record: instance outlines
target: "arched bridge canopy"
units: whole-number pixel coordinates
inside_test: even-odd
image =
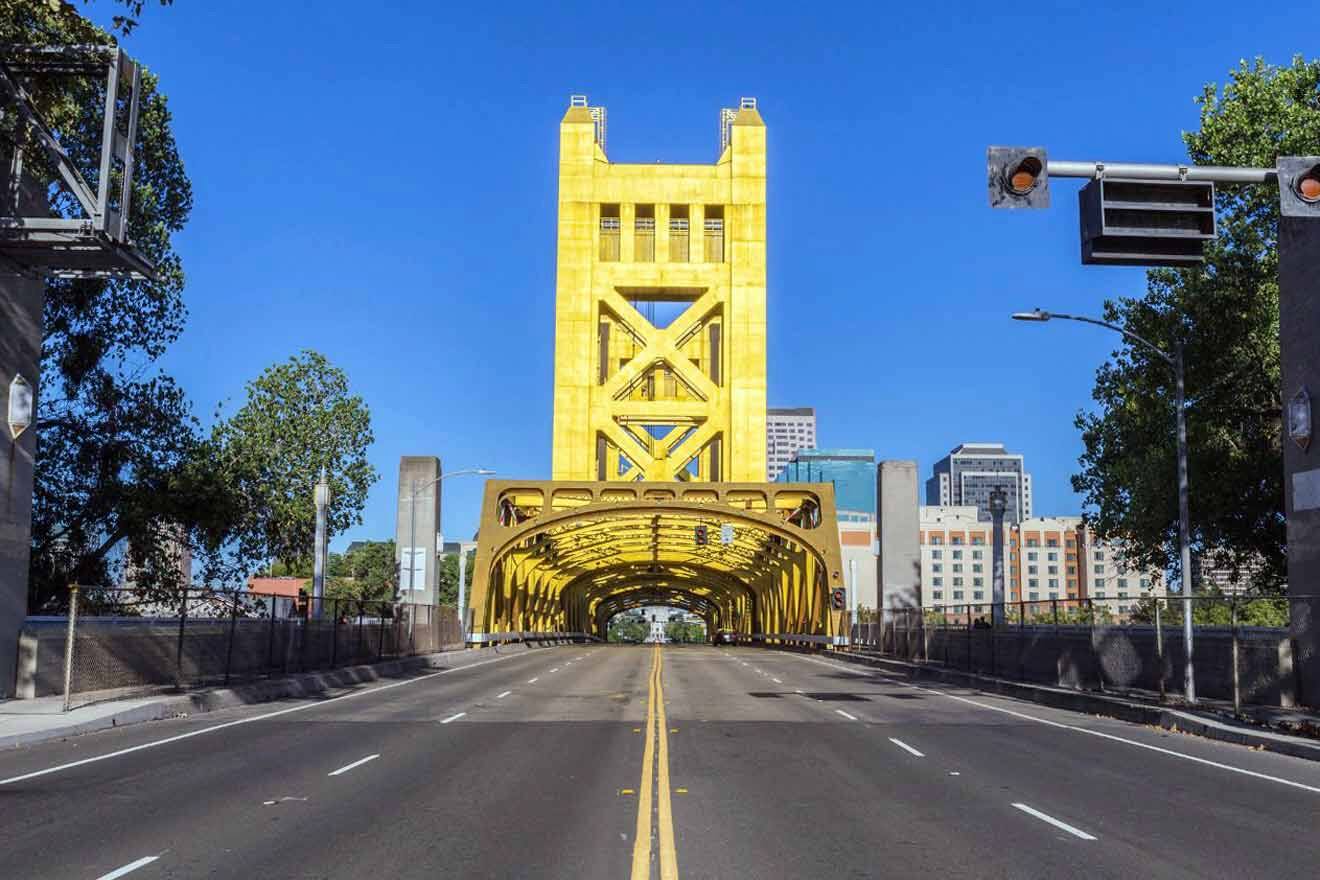
[[[620,611],[650,603],[687,608],[705,617],[710,625],[746,634],[835,636],[841,617],[829,609],[829,590],[843,585],[832,485],[826,484],[511,481],[497,479],[486,484],[471,599],[473,642],[508,632],[583,632],[604,636],[608,619]],[[699,542],[698,527],[704,527],[705,543]]]

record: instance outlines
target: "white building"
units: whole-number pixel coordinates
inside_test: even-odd
[[[1004,524],[1004,597],[1007,602],[1092,599],[1105,600],[1103,605],[1118,615],[1132,611],[1141,597],[1166,596],[1165,582],[1158,570],[1144,569],[1124,561],[1121,544],[1099,541],[1078,516],[1028,518],[1019,523]],[[922,603],[929,608],[991,603],[993,588],[993,524],[982,520],[977,507],[969,506],[924,506],[919,509]]]
[[[814,408],[805,407],[801,408],[768,408],[767,413],[767,481],[774,482],[780,472],[798,450],[816,448],[816,420]]]

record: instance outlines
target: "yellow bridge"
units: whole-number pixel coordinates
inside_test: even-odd
[[[492,481],[486,485],[473,583],[471,639],[479,643],[518,633],[574,632],[604,636],[610,617],[629,608],[653,604],[680,607],[704,616],[710,632],[722,629],[763,637],[834,641],[842,616],[830,610],[830,590],[843,585],[832,486],[766,484],[766,129],[753,98],[720,113],[720,153],[715,165],[611,164],[605,152],[606,110],[575,96],[560,126],[553,457],[553,481]]]

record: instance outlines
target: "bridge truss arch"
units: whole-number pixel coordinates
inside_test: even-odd
[[[494,480],[487,483],[478,538],[471,604],[471,640],[478,643],[516,632],[576,632],[604,637],[610,616],[648,603],[684,608],[703,616],[711,630],[727,629],[749,636],[831,638],[841,632],[841,613],[830,610],[829,591],[843,585],[833,492],[830,484],[515,481]]]

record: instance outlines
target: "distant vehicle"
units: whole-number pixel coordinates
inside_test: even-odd
[[[736,641],[735,633],[729,630],[718,630],[715,636],[714,642],[717,644],[734,644]]]

